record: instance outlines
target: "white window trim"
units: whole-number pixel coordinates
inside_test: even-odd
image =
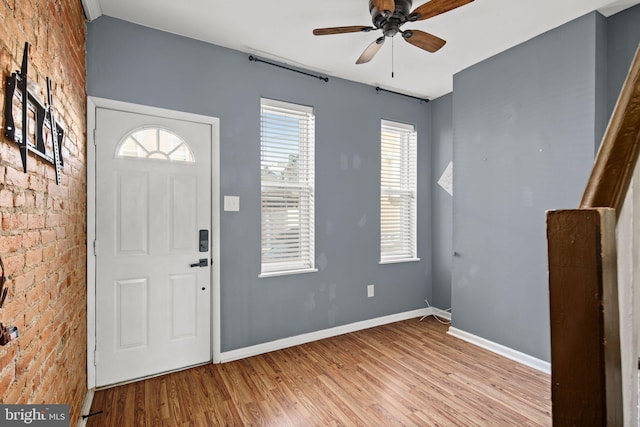
[[[280,276],[288,275],[292,275],[318,272],[318,268],[311,268],[309,269],[303,269],[293,270],[279,271],[267,272],[259,274],[258,278],[264,278]]]
[[[382,119],[381,122],[381,133],[380,148],[381,152],[380,189],[380,259],[379,264],[390,264],[421,261],[417,254],[417,207],[418,203],[417,196],[417,133],[414,125],[391,121]],[[411,217],[407,230],[411,240],[408,244],[412,256],[406,256],[406,254],[400,254],[396,256],[389,254],[385,256],[383,252],[383,232],[382,228],[383,218],[382,199],[384,195],[409,195],[413,202],[410,207],[410,213]],[[384,161],[382,133],[384,128],[394,128],[400,131],[408,131],[412,133],[411,137],[409,151],[409,158],[407,161],[413,164],[403,165],[408,168],[407,172],[409,181],[408,188],[391,187],[383,188],[383,161]]]
[[[388,260],[382,260],[378,262],[379,265],[394,264],[410,262],[416,262],[420,261],[420,258],[400,258],[402,259]]]
[[[261,266],[259,278],[306,273],[319,271],[315,268],[315,208],[314,204],[315,196],[315,124],[313,108],[308,106],[262,98],[260,119],[261,135],[260,143],[261,157],[261,172],[263,164],[263,137],[262,133],[263,125],[263,107],[287,110],[292,111],[291,118],[299,118],[301,114],[311,115],[308,124],[309,133],[305,135],[307,144],[306,151],[308,164],[301,169],[306,172],[304,178],[295,182],[275,181],[264,180],[261,173],[261,251],[265,240],[264,219],[264,213],[262,209],[263,198],[265,191],[271,188],[276,190],[289,188],[293,190],[297,189],[303,193],[307,194],[308,211],[306,213],[307,218],[299,228],[308,230],[306,234],[296,242],[305,242],[300,246],[305,248],[306,256],[300,259],[285,259],[281,262],[265,262],[261,252]],[[280,113],[286,117],[286,111]],[[274,150],[270,154],[275,154]]]

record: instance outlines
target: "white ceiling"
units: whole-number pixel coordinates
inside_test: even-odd
[[[242,1],[212,0],[82,0],[89,18],[94,19],[102,14],[253,54],[261,58],[273,60],[314,71],[323,75],[339,77],[421,97],[434,98],[452,91],[452,76],[459,71],[509,48],[594,10],[608,16],[637,4],[640,0],[479,0],[428,20],[404,24],[403,29],[416,29],[428,32],[447,40],[447,44],[437,53],[428,53],[405,42],[400,36],[393,39],[395,79],[391,77],[392,65],[392,42],[388,40],[374,59],[368,64],[356,65],[355,61],[369,44],[381,35],[381,31],[323,36],[312,36],[313,28],[355,25],[372,25],[367,0],[246,0]],[[413,9],[423,4],[426,0],[414,0]]]

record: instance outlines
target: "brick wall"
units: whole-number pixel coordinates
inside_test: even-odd
[[[60,186],[56,185],[53,167],[30,154],[28,160],[28,173],[23,173],[18,146],[4,137],[4,128],[0,136],[0,252],[8,277],[9,296],[0,314],[0,321],[6,325],[18,325],[20,338],[0,348],[0,403],[63,403],[71,405],[71,420],[75,423],[80,411],[86,388],[86,222],[85,49],[85,24],[80,0],[0,0],[0,67],[2,74],[0,106],[4,126],[4,78],[20,68],[24,43],[30,42],[28,78],[39,86],[39,98],[44,101],[46,94],[45,76],[52,77],[55,112],[67,131],[67,137],[63,144],[64,167]]]

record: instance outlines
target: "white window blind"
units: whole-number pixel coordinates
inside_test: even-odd
[[[381,125],[381,171],[380,228],[381,238],[380,243],[381,263],[417,260],[417,135],[414,126],[405,124],[382,120]]]
[[[261,99],[261,275],[287,274],[314,270],[314,154],[315,122],[312,108],[273,100]]]

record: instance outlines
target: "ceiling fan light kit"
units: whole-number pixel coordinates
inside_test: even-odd
[[[367,32],[375,30],[381,30],[383,35],[368,46],[355,64],[361,64],[369,62],[381,48],[386,37],[393,37],[399,33],[405,41],[417,47],[432,53],[443,47],[446,41],[432,34],[419,30],[400,30],[405,23],[424,20],[444,13],[469,3],[475,0],[431,0],[411,11],[413,0],[369,0],[369,8],[374,27],[368,26],[355,26],[320,28],[313,30],[313,35],[327,35],[357,32]]]

